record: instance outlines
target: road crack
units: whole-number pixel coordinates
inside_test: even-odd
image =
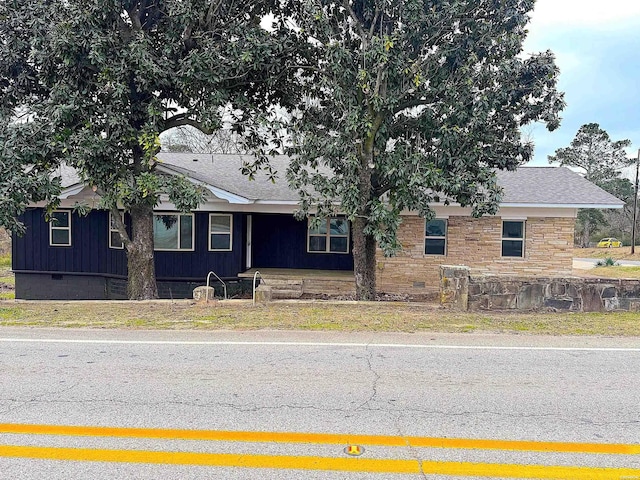
[[[371,390],[371,394],[368,399],[358,406],[355,410],[360,410],[367,406],[371,403],[375,401],[378,394],[378,384],[382,376],[373,368],[373,352],[369,349],[369,345],[366,346],[367,355],[366,357],[355,357],[360,359],[364,358],[366,362],[367,367],[367,371],[372,375]]]

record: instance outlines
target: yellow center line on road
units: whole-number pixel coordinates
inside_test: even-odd
[[[181,440],[274,443],[336,444],[345,445],[353,444],[374,446],[457,449],[523,451],[536,451],[560,453],[575,453],[636,455],[640,454],[640,444],[625,444],[554,442],[507,440],[478,439],[369,435],[280,432],[198,430],[107,427],[21,424],[0,424],[0,433],[35,435],[51,435],[134,438]]]
[[[426,474],[459,475],[472,477],[542,479],[567,480],[601,480],[640,479],[640,469],[620,468],[579,467],[559,466],[529,465],[498,464],[455,462],[434,462],[424,461],[422,465],[422,472]]]
[[[315,457],[311,456],[281,456],[179,452],[117,450],[15,446],[0,446],[0,457],[28,458],[50,460],[156,464],[175,465],[189,465],[222,467],[283,469],[405,474],[426,474],[457,475],[479,477],[525,478],[565,480],[605,480],[636,479],[640,478],[640,469],[617,468],[577,467],[477,463],[438,462],[411,460]]]
[[[107,462],[188,465],[253,468],[316,470],[388,473],[420,473],[420,463],[416,460],[377,459],[316,457],[310,456],[279,456],[261,455],[177,452],[87,449],[16,446],[0,446],[0,457],[13,457],[55,460]]]

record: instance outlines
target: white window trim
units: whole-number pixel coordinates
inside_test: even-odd
[[[68,247],[72,245],[72,215],[70,210],[55,210],[51,213],[66,213],[68,217],[68,226],[62,227],[56,226],[52,216],[49,222],[49,246],[54,247]],[[68,231],[68,243],[63,244],[61,243],[53,243],[53,230],[64,230]]]
[[[118,230],[112,228],[112,217],[113,213],[109,210],[108,221],[108,238],[109,248],[112,249],[123,250],[124,248],[124,243],[121,239],[121,244],[120,246],[116,246],[112,245],[112,233],[115,233],[114,232],[119,234]],[[119,212],[123,221],[124,223],[124,212]]]
[[[425,236],[424,241],[423,252],[424,256],[435,257],[446,257],[447,255],[448,242],[447,238],[448,234],[448,218],[435,217],[431,220],[441,220],[445,222],[445,236],[428,236],[426,228],[429,221],[425,220],[424,227]],[[444,248],[444,254],[434,254],[426,253],[427,239],[444,239],[445,243]]]
[[[512,259],[525,258],[525,249],[526,227],[526,220],[518,219],[504,219],[503,217],[501,224],[501,239],[500,248],[501,258]],[[503,241],[522,241],[522,256],[507,256],[503,255]],[[505,222],[515,222],[522,223],[522,238],[508,237],[503,237],[504,225]]]
[[[216,252],[229,252],[233,250],[233,214],[215,213],[209,213],[208,234],[208,250]],[[224,216],[229,217],[230,221],[229,226],[229,249],[216,249],[212,248],[211,241],[213,233],[211,230],[211,220],[213,216],[220,217]]]
[[[311,218],[308,219],[307,232],[307,253],[314,254],[350,254],[350,248],[349,242],[350,236],[350,224],[346,218],[341,216],[326,217],[327,227],[327,232],[324,234],[312,234],[310,230],[311,222]],[[344,219],[347,223],[347,231],[346,235],[330,235],[330,223],[331,219]],[[330,250],[330,241],[331,237],[338,238],[347,238],[347,250],[344,252]],[[316,250],[312,251],[310,249],[310,241],[311,237],[326,237],[326,247],[324,251],[320,251]]]
[[[192,247],[190,248],[163,249],[156,248],[154,244],[154,251],[180,252],[184,252],[195,251],[195,221],[194,214],[190,213],[168,212],[154,212],[153,215],[154,217],[159,216],[168,216],[166,215],[178,216],[178,222],[181,222],[180,217],[183,216],[190,216],[192,219],[192,226],[191,233]],[[178,243],[180,239],[180,237],[178,233]],[[180,226],[178,226],[178,230],[180,231]],[[155,224],[155,218],[154,221]]]

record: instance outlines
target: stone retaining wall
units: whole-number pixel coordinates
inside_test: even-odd
[[[622,310],[629,311],[640,311],[640,280],[632,279],[581,278],[575,277],[533,277],[529,278],[496,276],[470,276],[468,267],[460,266],[442,266],[440,271],[441,285],[441,304],[450,308],[461,310],[525,310],[529,311],[544,310],[590,312]]]

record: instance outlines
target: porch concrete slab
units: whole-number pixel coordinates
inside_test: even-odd
[[[241,278],[253,278],[257,270],[263,278],[268,278],[281,277],[291,279],[302,279],[307,278],[329,280],[338,280],[353,281],[354,275],[354,271],[332,270],[295,269],[277,268],[253,268],[237,275]]]

